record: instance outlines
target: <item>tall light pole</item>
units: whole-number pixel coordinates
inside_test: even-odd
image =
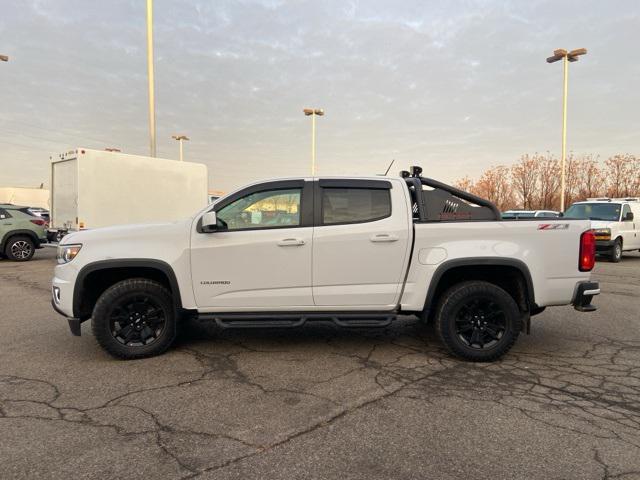
[[[190,139],[185,135],[173,135],[172,138],[178,141],[179,141],[179,159],[182,163],[183,159],[183,141],[187,141]]]
[[[565,211],[565,187],[566,143],[567,106],[568,82],[568,63],[578,61],[578,57],[587,53],[585,48],[568,51],[564,49],[554,50],[554,54],[546,59],[547,63],[552,63],[563,60],[563,88],[562,133],[561,177],[561,202],[560,207],[561,211]]]
[[[9,58],[8,56],[4,55],[0,55],[0,61],[8,62]]]
[[[147,28],[147,55],[148,77],[149,116],[150,144],[150,157],[156,157],[156,139],[155,104],[154,81],[154,65],[153,42],[153,0],[147,0],[146,4]]]
[[[306,116],[312,116],[312,147],[311,145],[312,154],[311,175],[313,176],[315,175],[316,153],[316,116],[324,116],[324,109],[319,109],[305,108],[303,111]]]

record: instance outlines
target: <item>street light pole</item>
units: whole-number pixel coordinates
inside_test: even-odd
[[[179,141],[179,159],[182,163],[183,159],[183,141],[187,141],[190,139],[185,135],[173,135],[172,138],[178,141]]]
[[[324,109],[317,109],[305,108],[303,111],[306,116],[312,116],[312,131],[311,154],[312,159],[311,168],[311,175],[314,176],[315,175],[316,153],[316,116],[324,116]]]
[[[554,55],[546,59],[549,64],[561,60],[563,61],[563,101],[562,124],[562,141],[561,164],[561,201],[560,206],[561,212],[565,210],[566,171],[566,139],[567,117],[568,78],[568,63],[578,61],[578,57],[587,53],[585,48],[573,50],[569,52],[564,49],[558,49],[554,51]]]
[[[150,157],[156,157],[156,131],[154,77],[154,65],[153,42],[153,0],[147,0],[146,4],[147,28],[147,55],[148,77],[149,120],[150,140]]]

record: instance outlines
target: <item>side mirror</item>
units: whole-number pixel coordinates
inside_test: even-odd
[[[208,233],[214,232],[214,231],[218,230],[217,219],[217,215],[215,211],[210,211],[201,216],[202,223],[201,227],[203,232]]]
[[[634,216],[633,212],[627,212],[623,220],[624,221],[632,221],[634,220]]]

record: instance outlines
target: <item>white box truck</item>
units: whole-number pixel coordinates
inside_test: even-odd
[[[62,238],[67,232],[116,225],[174,221],[188,217],[208,204],[208,180],[207,167],[203,164],[178,161],[83,148],[76,148],[51,159],[51,217],[49,233],[51,238]]]

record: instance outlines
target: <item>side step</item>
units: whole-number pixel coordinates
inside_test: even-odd
[[[214,320],[219,327],[224,329],[233,328],[293,328],[300,327],[309,321],[330,321],[340,327],[353,328],[364,328],[387,327],[397,318],[396,312],[375,313],[323,313],[288,314],[279,314],[275,313],[265,314],[255,314],[233,313],[229,314],[219,313],[201,313],[198,318],[204,320]]]

